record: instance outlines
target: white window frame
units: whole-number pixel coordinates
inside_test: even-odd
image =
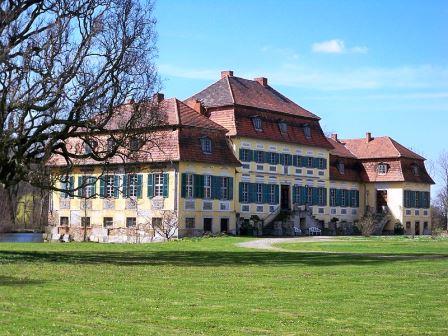
[[[242,183],[242,203],[249,203],[249,184],[247,183]]]
[[[193,198],[193,174],[186,174],[186,197],[189,198]]]
[[[252,117],[252,122],[255,130],[258,131],[262,131],[262,122],[260,117]]]
[[[385,175],[387,174],[388,170],[387,164],[383,163],[379,163],[381,164],[378,164],[377,171],[379,175]]]
[[[204,175],[204,199],[211,199],[211,175]]]
[[[311,129],[309,125],[307,124],[306,123],[303,127],[304,134],[307,139],[310,139],[311,137]]]
[[[341,175],[344,175],[345,173],[345,164],[342,162],[340,162],[336,165],[338,165],[338,170]]]
[[[108,198],[113,198],[114,196],[114,179],[115,181],[114,175],[109,175],[105,176],[105,184],[104,182],[105,188],[105,197]]]
[[[228,181],[229,178],[227,177],[222,177],[221,180],[221,199],[224,200],[228,200],[229,198]]]
[[[153,175],[154,177],[153,184],[154,182],[154,197],[159,197],[163,196],[163,189],[164,181],[164,177],[163,173],[157,173]]]
[[[274,203],[275,201],[275,186],[274,184],[270,184],[269,197],[270,203]]]
[[[263,203],[263,184],[257,183],[257,203]]]
[[[308,187],[306,188],[307,194],[307,204],[310,205],[312,204],[312,188]]]
[[[138,179],[137,174],[128,174],[127,189],[128,187],[127,193],[128,191],[128,197],[137,197],[138,181]]]
[[[207,154],[211,154],[212,152],[212,143],[210,138],[206,137],[202,137],[201,140],[201,146],[203,153]]]

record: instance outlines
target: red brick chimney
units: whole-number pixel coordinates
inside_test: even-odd
[[[221,79],[229,77],[233,77],[233,71],[229,70],[225,70],[227,71],[221,71]]]
[[[193,99],[186,102],[186,103],[189,107],[193,109],[197,112],[201,114],[205,115],[205,110],[200,100],[197,99]]]
[[[264,77],[261,77],[253,79],[258,82],[260,84],[265,87],[268,85],[268,79]]]
[[[334,133],[332,134],[331,135],[331,139],[332,139],[337,142],[339,142],[338,137],[339,136],[335,133]]]
[[[372,136],[370,132],[367,132],[366,135],[366,142],[368,143],[373,140]]]
[[[155,93],[153,96],[153,102],[158,103],[162,102],[164,99],[164,94],[162,93]]]

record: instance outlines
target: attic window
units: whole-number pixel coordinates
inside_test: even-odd
[[[84,143],[84,148],[85,154],[90,154],[95,150],[98,145],[98,142],[95,140],[89,140]]]
[[[340,174],[343,175],[345,174],[345,166],[343,162],[338,162],[337,164],[337,168]]]
[[[412,168],[413,173],[415,176],[419,176],[420,170],[418,165],[414,164],[413,163]]]
[[[310,124],[305,124],[303,127],[304,134],[307,139],[310,139],[311,137],[311,129],[309,125]]]
[[[212,152],[212,143],[210,138],[206,137],[203,137],[200,139],[201,143],[201,147],[204,154],[211,154]]]
[[[116,146],[116,140],[115,142],[114,138],[111,137],[107,139],[107,149],[108,153],[112,153]]]
[[[133,151],[138,151],[140,148],[141,144],[140,139],[136,138],[132,138],[130,141],[130,150]]]
[[[288,133],[287,132],[287,126],[286,122],[282,121],[281,120],[278,124],[279,129],[282,134]]]
[[[254,117],[252,117],[252,122],[255,130],[258,131],[262,131],[262,122],[260,117],[256,116]]]
[[[388,165],[384,163],[380,163],[377,168],[377,173],[380,175],[386,175],[388,171]]]

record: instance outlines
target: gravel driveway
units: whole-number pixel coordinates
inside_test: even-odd
[[[279,247],[273,246],[273,244],[284,243],[310,242],[315,242],[330,241],[334,239],[334,237],[328,236],[313,236],[309,237],[287,238],[261,238],[256,240],[235,244],[239,247],[267,250],[281,251],[285,251],[285,249]]]

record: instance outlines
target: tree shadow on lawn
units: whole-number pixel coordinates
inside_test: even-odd
[[[208,267],[231,266],[246,266],[250,265],[267,266],[294,266],[298,265],[315,266],[359,265],[384,264],[400,261],[448,260],[448,254],[361,254],[339,253],[307,252],[257,251],[188,251],[122,252],[116,252],[62,251],[55,252],[19,251],[14,251],[0,250],[0,264],[13,263],[52,263],[75,264],[107,264],[124,266],[129,265],[150,265],[154,266],[163,265]]]
[[[1,276],[0,274],[0,287],[3,286],[20,286],[35,285],[39,285],[45,283],[45,281],[33,279],[23,279],[7,276]]]

